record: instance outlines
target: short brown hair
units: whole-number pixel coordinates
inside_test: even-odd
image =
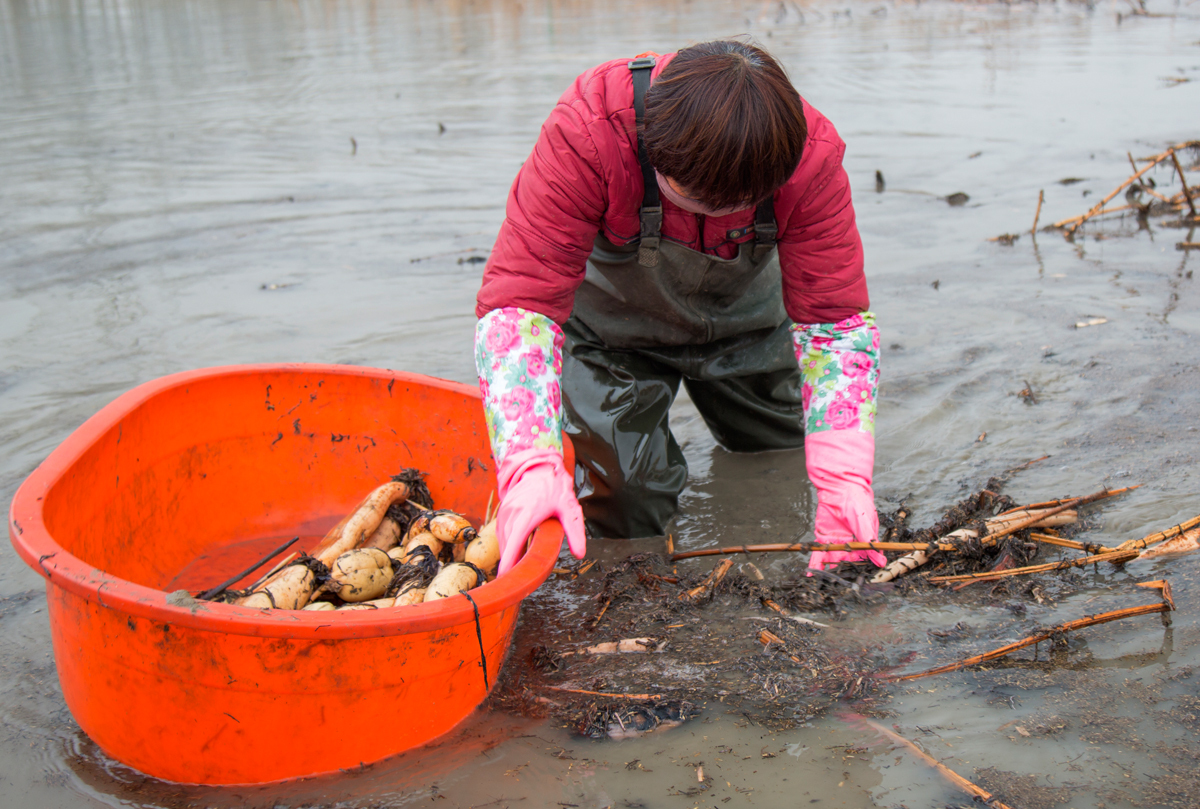
[[[681,49],[656,78],[646,94],[643,135],[650,163],[663,175],[671,179],[706,206],[716,209],[755,204],[767,198],[790,178],[799,163],[807,133],[801,98],[778,63],[762,49],[739,41],[712,41]]]

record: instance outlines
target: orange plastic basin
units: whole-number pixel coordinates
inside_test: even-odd
[[[113,758],[160,779],[199,784],[259,783],[337,771],[382,759],[441,736],[474,710],[487,693],[473,606],[463,595],[411,607],[342,613],[262,611],[230,605],[182,602],[168,593],[182,587],[194,593],[224,581],[288,537],[305,536],[297,547],[308,549],[374,487],[406,466],[423,470],[437,505],[453,506],[478,525],[497,482],[477,389],[413,374],[345,366],[295,364],[223,367],[176,374],[143,385],[118,398],[75,431],[19,488],[10,510],[10,538],[22,558],[45,577],[54,652],[65,701],[82,729]],[[563,536],[558,522],[549,521],[536,532],[529,552],[510,573],[473,591],[489,683],[494,684],[512,637],[520,601],[549,576]]]

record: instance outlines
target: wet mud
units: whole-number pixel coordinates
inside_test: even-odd
[[[603,60],[746,32],[779,56],[805,98],[833,120],[843,138],[883,348],[875,488],[881,512],[908,511],[907,526],[928,527],[999,472],[1048,454],[1003,489],[1018,504],[1139,483],[1142,488],[1090,508],[1076,539],[1114,547],[1200,514],[1200,298],[1190,224],[1147,201],[1179,185],[1172,167],[1157,165],[1132,203],[1152,206],[1085,223],[1073,236],[1031,230],[1040,191],[1042,225],[1081,215],[1129,176],[1135,160],[1200,136],[1200,10],[1186,3],[747,2],[370,4],[227,0],[201,5],[132,0],[110,3],[0,0],[0,478],[4,503],[39,461],[99,407],[140,382],[194,367],[260,361],[339,362],[397,368],[471,382],[474,297],[511,181],[554,101],[579,72]],[[210,789],[159,783],[110,760],[77,728],[58,691],[42,581],[8,550],[0,581],[0,777],[6,802],[34,805],[182,807],[568,806],[607,807],[783,806],[919,807],[973,804],[870,723],[887,727],[1014,807],[1196,806],[1197,800],[1200,554],[1074,569],[1032,580],[979,583],[955,592],[902,584],[879,592],[809,582],[797,554],[739,556],[720,584],[685,609],[665,604],[704,579],[721,558],[666,562],[661,540],[592,542],[596,567],[576,579],[555,576],[530,600],[494,702],[437,744],[333,777],[253,788]],[[671,528],[676,550],[810,539],[814,502],[801,451],[735,455],[716,445],[684,395],[671,414],[692,475]],[[1053,625],[1156,600],[1134,583],[1168,579],[1179,609],[1088,628],[977,668],[891,684],[878,674],[920,671],[994,649]],[[565,651],[642,635],[666,642],[662,652],[584,657]],[[624,694],[655,684],[662,700],[607,701],[544,687]],[[763,606],[763,587],[792,615],[830,625],[812,629]],[[1200,182],[1196,155],[1181,153],[1184,173]]]

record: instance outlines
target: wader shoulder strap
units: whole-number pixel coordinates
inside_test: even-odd
[[[755,220],[755,239],[752,256],[756,263],[761,262],[776,246],[778,230],[775,215],[772,195],[757,206]]]
[[[643,57],[630,61],[628,66],[632,74],[638,151],[638,157],[642,171],[644,186],[643,198],[639,213],[640,223],[640,237],[638,255],[639,264],[649,267],[657,265],[659,260],[658,249],[661,237],[663,215],[655,171],[649,162],[642,132],[645,114],[645,95],[650,85],[651,73],[656,63],[655,57]]]

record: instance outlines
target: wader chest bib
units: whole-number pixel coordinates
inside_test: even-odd
[[[668,413],[681,379],[715,437],[730,450],[745,451],[802,446],[803,440],[799,373],[784,307],[772,200],[768,199],[756,211],[754,240],[742,244],[735,259],[722,259],[661,238],[662,210],[657,181],[639,132],[638,147],[644,182],[639,244],[617,247],[601,234],[597,238],[565,332],[563,391],[567,425],[577,453],[576,484],[585,515],[593,531],[608,537],[635,537],[662,534],[687,478],[686,461],[668,426]],[[632,61],[636,116],[640,131],[653,59]]]

